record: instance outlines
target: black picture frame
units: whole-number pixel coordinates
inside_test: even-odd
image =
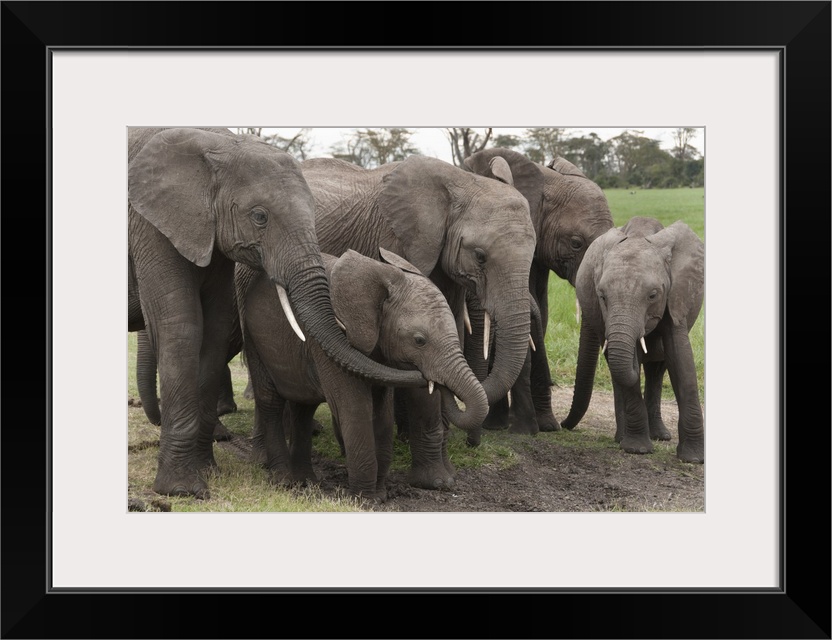
[[[830,189],[830,2],[583,2],[451,3],[137,2],[2,2],[3,171],[4,283],[6,345],[25,345],[21,354],[7,349],[2,438],[2,638],[201,637],[377,637],[766,638],[830,638],[830,442],[828,390],[828,330],[805,326],[799,321],[816,313],[826,320],[829,311]],[[228,48],[459,48],[472,50],[541,48],[612,49],[778,50],[784,83],[781,98],[780,344],[781,380],[781,574],[780,589],[641,591],[386,590],[314,591],[309,593],[211,592],[50,593],[48,578],[49,484],[51,477],[47,443],[52,426],[50,369],[50,220],[50,52],[65,47],[93,50],[134,48]],[[810,299],[801,316],[787,315],[787,300],[798,303]],[[810,336],[809,345],[785,350],[789,336]],[[664,561],[683,564],[683,552],[671,544]],[[421,603],[437,604],[442,610],[408,611]],[[786,396],[787,371],[792,372],[793,394]],[[569,541],[552,541],[564,549]]]

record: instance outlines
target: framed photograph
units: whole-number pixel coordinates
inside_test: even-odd
[[[6,237],[45,247],[45,354],[6,387],[13,404],[33,403],[5,427],[2,637],[252,637],[256,635],[348,637],[360,608],[380,604],[393,614],[402,606],[378,596],[462,597],[465,614],[450,635],[532,637],[551,627],[553,637],[830,638],[828,382],[791,350],[792,371],[801,391],[786,398],[787,310],[805,296],[828,295],[830,183],[830,2],[616,2],[487,4],[451,20],[445,3],[402,4],[408,20],[355,3],[191,3],[2,3],[5,146],[22,157],[5,156],[5,188],[25,183],[46,206],[10,232],[25,216],[6,200]],[[535,127],[702,128],[707,145],[705,169],[707,408],[706,509],[701,513],[639,513],[129,514],[125,506],[124,348],[126,221],[124,214],[126,130],[133,125],[248,127]],[[409,613],[404,630],[358,631],[359,635],[447,635],[447,617]],[[7,299],[32,301],[35,275],[25,283],[6,277]],[[171,627],[165,610],[185,602],[194,610]],[[321,616],[296,618],[297,605],[327,608]],[[33,314],[6,324],[10,344]],[[45,220],[43,246],[28,226],[31,219]],[[118,623],[96,613],[113,605],[123,612]],[[560,25],[539,36],[528,26],[542,22]],[[45,394],[33,383],[47,363]],[[825,357],[830,349],[814,344],[808,349]],[[800,327],[813,340],[826,332]],[[261,604],[275,609],[252,616]]]

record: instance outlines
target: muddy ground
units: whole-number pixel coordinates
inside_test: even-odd
[[[367,508],[374,511],[435,512],[541,512],[642,511],[704,511],[704,465],[680,462],[674,455],[678,439],[676,427],[678,415],[676,404],[673,400],[663,402],[663,417],[674,438],[668,443],[656,443],[656,451],[649,455],[625,454],[614,442],[615,424],[612,394],[595,390],[587,413],[576,429],[597,438],[567,445],[557,432],[534,436],[510,436],[519,461],[508,468],[500,469],[496,464],[476,469],[457,469],[456,486],[450,491],[421,490],[408,485],[403,471],[392,471],[388,482],[389,494],[387,502],[367,504]],[[346,469],[342,460],[327,460],[315,454],[313,461],[323,492],[335,496],[348,486]],[[573,389],[554,387],[553,392],[553,407],[569,407]],[[234,441],[219,444],[244,457],[248,442]]]

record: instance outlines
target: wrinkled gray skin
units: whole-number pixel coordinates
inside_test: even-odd
[[[311,462],[312,418],[319,404],[326,401],[334,418],[333,423],[346,460],[350,489],[355,495],[386,500],[386,480],[393,454],[392,387],[376,386],[345,373],[330,361],[315,343],[299,341],[282,315],[275,290],[259,272],[245,282],[246,266],[237,267],[245,350],[255,397],[255,451],[262,449],[271,480],[278,484],[317,481]],[[339,258],[324,254],[335,315],[346,328],[346,337],[355,348],[381,362],[402,369],[418,369],[426,379],[434,383],[433,395],[440,395],[453,422],[462,428],[478,425],[489,410],[484,390],[464,359],[455,320],[441,291],[415,268],[400,257],[382,250],[382,256],[390,265],[348,250]],[[291,403],[291,418],[284,421],[284,404]],[[465,412],[458,409],[453,394],[465,405]]]
[[[128,244],[135,282],[141,314],[129,307],[128,332],[145,328],[158,361],[161,410],[160,452],[153,490],[161,494],[209,497],[205,471],[217,468],[212,449],[220,375],[228,348],[233,311],[233,268],[236,261],[264,271],[272,284],[284,287],[307,337],[320,343],[329,357],[354,373],[387,383],[426,385],[420,374],[383,367],[351,347],[335,322],[314,226],[314,200],[295,160],[254,136],[236,136],[226,129],[128,129]]]
[[[529,288],[539,309],[542,325],[539,333],[531,332],[536,349],[530,349],[528,356],[530,362],[511,390],[511,418],[505,399],[493,404],[488,418],[483,426],[489,429],[503,429],[510,425],[510,431],[532,434],[542,431],[556,431],[561,427],[552,410],[551,399],[552,380],[543,342],[548,322],[548,280],[550,270],[574,286],[576,274],[587,249],[594,240],[613,227],[613,221],[606,198],[598,185],[589,179],[575,166],[562,158],[556,158],[545,167],[532,162],[523,154],[505,148],[491,148],[476,153],[464,160],[466,169],[484,176],[500,179],[501,164],[494,164],[495,157],[504,159],[510,168],[514,186],[528,201],[537,241],[529,278]],[[576,389],[591,391],[599,345],[594,336],[587,334],[582,327],[576,373]],[[474,323],[474,336],[466,345],[466,356],[479,377],[483,378],[489,367],[481,357],[482,323]],[[574,417],[569,415],[562,426],[574,426]],[[482,317],[474,311],[471,316]]]
[[[582,322],[606,347],[605,354],[613,382],[616,412],[616,441],[629,453],[650,453],[654,448],[651,440],[670,440],[671,436],[661,417],[660,406],[663,373],[668,371],[679,409],[677,457],[686,462],[704,463],[704,421],[698,392],[697,373],[688,334],[700,312],[704,294],[704,245],[696,233],[681,221],[664,228],[655,218],[633,217],[623,228],[610,230],[590,246],[577,275],[576,290],[582,311]],[[581,407],[576,422],[583,416],[590,397],[577,398],[577,392],[572,405]],[[641,393],[641,366],[644,370],[644,399]],[[645,354],[639,341],[643,336],[647,350]]]
[[[490,403],[504,396],[519,375],[528,349],[529,323],[528,277],[536,239],[526,200],[509,184],[481,177],[434,158],[413,156],[369,171],[336,159],[315,159],[302,162],[302,171],[316,199],[316,227],[322,251],[341,256],[348,248],[370,257],[376,257],[380,246],[402,256],[430,278],[443,293],[456,319],[462,341],[465,292],[472,292],[490,315],[497,334],[493,368],[482,384]],[[443,418],[438,398],[424,390],[396,390],[396,394],[407,408],[409,441],[412,455],[410,483],[423,488],[447,489],[453,486],[455,471],[447,455],[448,418]]]

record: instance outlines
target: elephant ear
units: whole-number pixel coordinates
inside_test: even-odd
[[[423,276],[424,274],[412,264],[400,256],[389,250],[379,247],[380,255],[384,261],[404,271],[418,275]]]
[[[588,247],[577,271],[575,285],[576,293],[583,317],[589,318],[592,323],[599,327],[601,326],[602,316],[597,295],[597,284],[603,272],[604,261],[607,253],[613,247],[627,238],[619,228],[612,228],[594,240]]]
[[[465,159],[463,163],[466,169],[472,172],[486,177],[497,178],[493,170],[493,161],[497,158],[502,158],[509,167],[513,182],[510,182],[529,202],[531,216],[535,229],[539,233],[542,216],[542,207],[544,195],[544,175],[538,166],[521,153],[508,149],[497,147],[477,152]]]
[[[350,249],[340,256],[332,268],[330,279],[330,288],[332,304],[336,316],[346,328],[346,336],[351,344],[366,355],[370,355],[376,347],[380,336],[382,307],[392,283],[397,276],[403,278],[403,274],[397,269],[362,255]]]
[[[161,131],[153,136],[130,162],[128,173],[128,190],[130,205],[166,236],[183,256],[198,266],[204,267],[210,263],[215,237],[216,223],[211,194],[215,171],[210,154],[223,148],[228,144],[230,137],[202,130],[186,128],[175,128]]]
[[[556,157],[545,166],[563,175],[575,176],[584,178],[588,178],[578,167],[561,157]]]
[[[684,222],[678,221],[645,239],[654,246],[670,251],[670,274],[671,284],[667,300],[667,307],[675,324],[684,323],[693,307],[698,307],[702,299],[704,287],[704,244],[696,233]]]
[[[409,157],[383,178],[382,190],[378,199],[379,209],[388,221],[401,246],[404,257],[422,273],[429,276],[436,264],[443,248],[452,208],[452,198],[448,186],[454,178],[453,173],[461,170],[439,159],[413,155]]]

